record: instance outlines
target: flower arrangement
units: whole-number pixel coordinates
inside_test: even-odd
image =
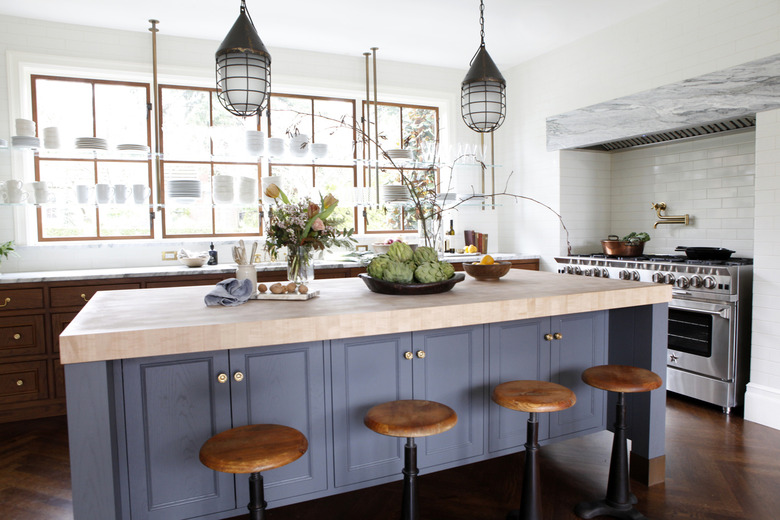
[[[334,247],[351,247],[355,241],[352,237],[355,229],[338,229],[329,222],[329,218],[338,205],[338,200],[332,195],[320,196],[320,204],[315,203],[307,197],[298,202],[291,202],[285,193],[275,184],[269,184],[265,191],[265,195],[274,200],[275,204],[268,209],[268,226],[265,247],[271,256],[276,256],[279,248],[286,247],[288,251],[288,278],[297,283],[305,282],[307,268],[311,265],[310,250],[322,250]]]
[[[10,256],[18,256],[14,250],[14,241],[9,241],[4,243],[0,244],[0,264],[4,258],[6,259]]]

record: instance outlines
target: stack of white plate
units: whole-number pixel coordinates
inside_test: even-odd
[[[380,202],[403,202],[411,199],[411,195],[407,186],[403,185],[386,185],[380,187]]]
[[[11,143],[13,147],[26,148],[40,148],[40,141],[37,137],[24,136],[20,135],[18,136],[11,136]]]
[[[399,160],[412,160],[412,150],[408,149],[390,149],[385,152],[386,156],[394,161]]]
[[[118,151],[134,151],[139,152],[148,153],[150,150],[149,146],[141,144],[135,144],[126,143],[122,144],[118,144],[116,147]]]
[[[201,197],[201,182],[196,179],[172,179],[167,181],[166,195],[170,198],[182,203],[193,202]]]
[[[265,135],[263,132],[259,131],[248,130],[246,133],[246,149],[249,154],[254,155],[260,155],[264,152]]]
[[[60,149],[60,142],[59,131],[57,127],[48,127],[43,129],[43,133],[44,147],[48,149]]]
[[[34,121],[20,118],[15,120],[17,136],[36,137],[36,124]]]
[[[80,137],[76,139],[76,148],[79,149],[104,150],[108,150],[108,145],[106,139],[94,137]]]

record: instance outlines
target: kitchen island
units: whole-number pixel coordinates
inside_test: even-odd
[[[370,293],[360,279],[315,280],[320,296],[307,301],[251,301],[238,307],[206,307],[202,301],[210,287],[186,287],[98,292],[60,336],[61,359],[66,365],[68,415],[75,518],[171,519],[186,518],[226,518],[244,513],[247,493],[244,480],[205,469],[197,460],[199,445],[216,432],[251,422],[278,422],[298,428],[309,438],[310,451],[295,463],[267,474],[267,497],[272,507],[356,489],[400,478],[402,442],[373,434],[362,426],[362,416],[369,405],[396,398],[428,398],[453,406],[459,416],[458,426],[421,444],[420,465],[425,473],[519,451],[525,439],[524,414],[506,414],[489,400],[490,388],[503,380],[545,378],[573,388],[579,403],[570,410],[551,415],[540,436],[547,443],[603,430],[610,421],[606,393],[588,387],[578,378],[583,368],[608,362],[642,366],[665,376],[668,286],[613,280],[562,277],[555,274],[513,270],[499,282],[480,282],[468,278],[446,294],[419,296],[392,296]],[[650,484],[663,480],[665,395],[663,390],[631,397],[632,476]]]

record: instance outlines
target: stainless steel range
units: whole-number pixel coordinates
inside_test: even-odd
[[[667,376],[667,389],[682,394],[722,406],[725,413],[729,413],[732,407],[742,405],[746,383],[749,375],[752,278],[752,259],[732,258],[725,260],[691,260],[683,255],[647,255],[640,257],[608,257],[602,254],[557,257],[558,273],[668,284],[673,286],[673,298],[669,305]]]

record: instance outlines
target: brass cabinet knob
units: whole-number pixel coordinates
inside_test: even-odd
[[[13,339],[16,340],[22,339],[21,338],[21,334],[17,333],[13,335]]]
[[[408,351],[404,353],[404,358],[408,360],[412,360],[413,359],[413,355],[412,352]]]
[[[217,379],[219,383],[226,383],[228,380],[228,378],[227,374],[223,373],[219,373]]]
[[[5,307],[11,302],[11,298],[10,297],[6,297],[3,304],[0,304],[0,308]]]
[[[244,375],[242,372],[238,371],[234,373],[234,377],[233,375],[235,381],[238,382],[242,381],[244,379]]]
[[[423,359],[425,358],[426,354],[423,350],[418,350],[416,354],[418,358]]]
[[[23,386],[24,382],[24,381],[20,379],[21,380],[17,380],[16,383],[17,386]]]
[[[548,333],[544,335],[544,339],[547,341],[552,341],[553,337],[553,335],[549,333]]]
[[[88,302],[89,300],[86,296],[85,292],[84,294],[83,292],[80,296],[84,302]]]
[[[557,332],[553,334],[553,339],[557,340],[561,340],[563,336],[562,335],[562,334]]]

